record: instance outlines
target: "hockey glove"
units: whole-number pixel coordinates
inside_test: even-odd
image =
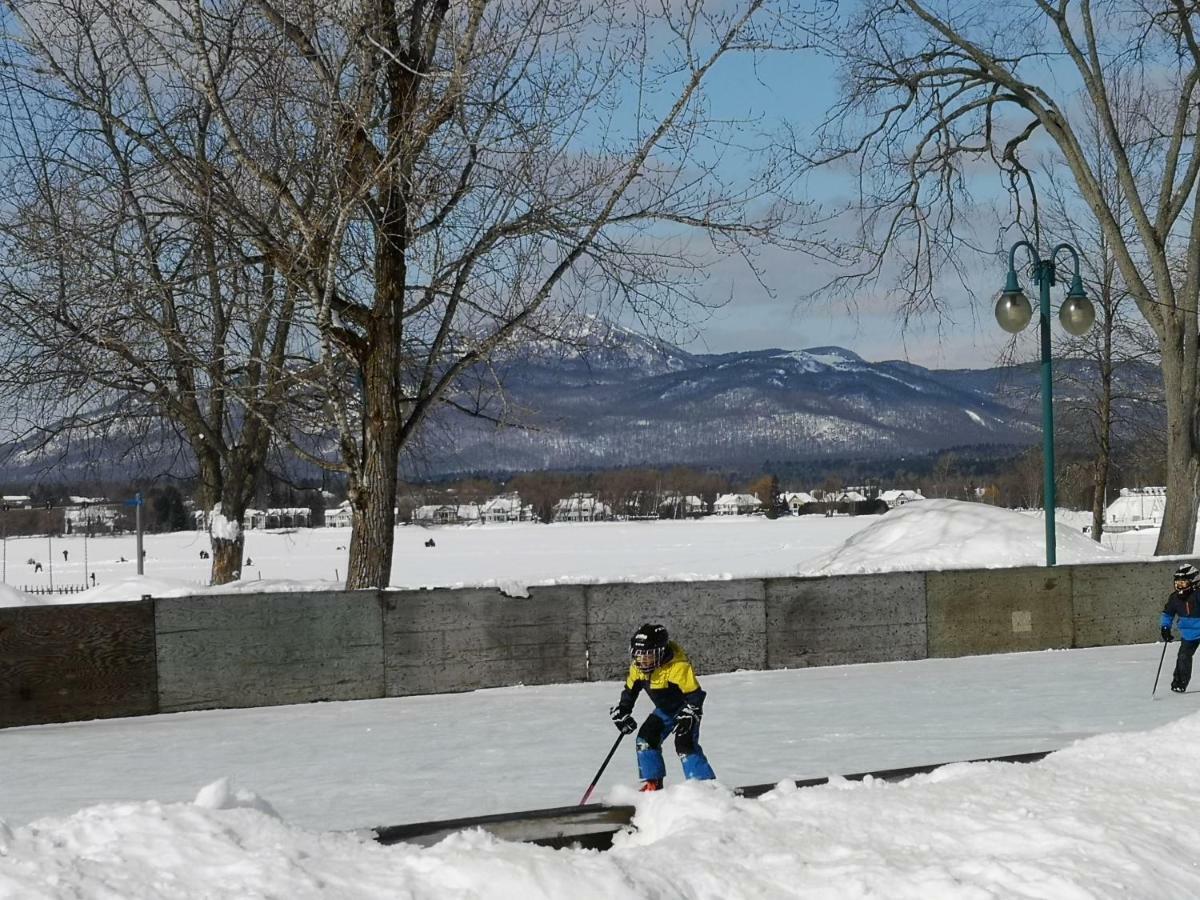
[[[691,704],[686,704],[676,716],[676,734],[685,734],[693,730],[699,723],[702,713],[700,708]]]
[[[623,734],[629,734],[633,732],[637,729],[637,725],[636,721],[629,711],[618,705],[610,708],[610,716],[615,727]]]
[[[1169,643],[1173,640],[1173,636],[1171,630],[1169,626],[1164,626],[1161,630],[1161,637],[1164,642]]]

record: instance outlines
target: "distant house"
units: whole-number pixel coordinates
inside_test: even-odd
[[[91,533],[101,530],[110,532],[114,530],[121,511],[121,504],[107,502],[107,498],[69,497],[70,505],[64,508],[64,531],[69,534],[82,532]]]
[[[744,515],[757,511],[762,505],[755,495],[742,493],[732,493],[719,496],[713,504],[713,512],[717,515]]]
[[[243,517],[243,528],[248,529],[271,529],[305,527],[310,527],[311,509],[307,507],[288,507],[286,508],[270,508],[265,510],[247,509]]]
[[[610,519],[612,515],[611,507],[599,501],[592,494],[574,494],[567,498],[559,500],[553,508],[553,521],[558,522],[591,521],[601,521]]]
[[[782,496],[789,510],[793,514],[798,514],[803,506],[813,503],[818,502],[812,495],[806,492],[785,492]]]
[[[1105,529],[1113,532],[1161,526],[1166,503],[1166,489],[1162,485],[1132,489],[1122,488],[1119,495],[1107,508],[1105,519]]]
[[[889,508],[896,508],[910,502],[925,500],[924,496],[918,491],[912,490],[897,489],[884,491],[879,496],[880,499],[887,503]]]
[[[863,500],[875,499],[879,497],[880,492],[877,485],[869,484],[864,485],[849,485],[845,486],[844,491],[850,493],[860,494]]]
[[[443,504],[441,505],[426,505],[418,507],[414,512],[412,520],[414,524],[427,525],[434,525],[451,524],[458,521],[458,505]]]
[[[532,505],[522,506],[518,492],[495,496],[485,502],[480,508],[480,517],[484,523],[531,521],[534,517]]]
[[[26,509],[31,508],[32,500],[30,496],[26,495],[4,495],[0,497],[0,503],[6,508],[22,508]]]
[[[700,497],[693,495],[685,495],[675,492],[670,492],[662,496],[658,504],[659,518],[682,518],[703,516],[705,510],[705,505]]]
[[[326,527],[350,527],[352,523],[352,512],[349,500],[344,500],[338,506],[331,509],[326,509],[324,519]]]
[[[839,503],[852,503],[865,502],[868,498],[858,491],[854,490],[846,490],[836,494],[832,498],[832,502]]]

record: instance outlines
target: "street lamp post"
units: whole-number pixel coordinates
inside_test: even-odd
[[[1014,334],[1024,329],[1032,319],[1032,308],[1018,282],[1014,263],[1015,251],[1024,246],[1032,258],[1032,272],[1039,285],[1039,309],[1044,473],[1043,502],[1045,520],[1046,566],[1054,566],[1056,561],[1055,522],[1055,466],[1050,324],[1050,287],[1056,282],[1055,259],[1061,251],[1069,251],[1073,264],[1073,276],[1065,300],[1059,310],[1060,321],[1064,329],[1073,336],[1083,336],[1091,327],[1095,318],[1094,309],[1084,290],[1079,271],[1079,256],[1074,247],[1066,243],[1056,245],[1048,257],[1043,260],[1030,242],[1022,240],[1010,247],[1006,284],[995,307],[996,322],[1005,330]]]

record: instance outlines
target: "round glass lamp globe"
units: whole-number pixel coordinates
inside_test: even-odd
[[[1029,301],[1022,291],[1002,293],[995,306],[995,317],[1001,328],[1010,333],[1019,333],[1028,325],[1032,317],[1032,309]]]
[[[1059,312],[1060,321],[1064,329],[1070,334],[1077,337],[1085,334],[1092,326],[1095,320],[1095,313],[1093,305],[1086,297],[1070,296],[1063,302]]]

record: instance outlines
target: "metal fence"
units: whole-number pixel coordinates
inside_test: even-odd
[[[56,585],[54,586],[40,585],[33,586],[27,585],[20,586],[16,585],[9,585],[15,589],[31,595],[55,595],[80,593],[90,589],[90,585],[82,584],[76,585]]]

